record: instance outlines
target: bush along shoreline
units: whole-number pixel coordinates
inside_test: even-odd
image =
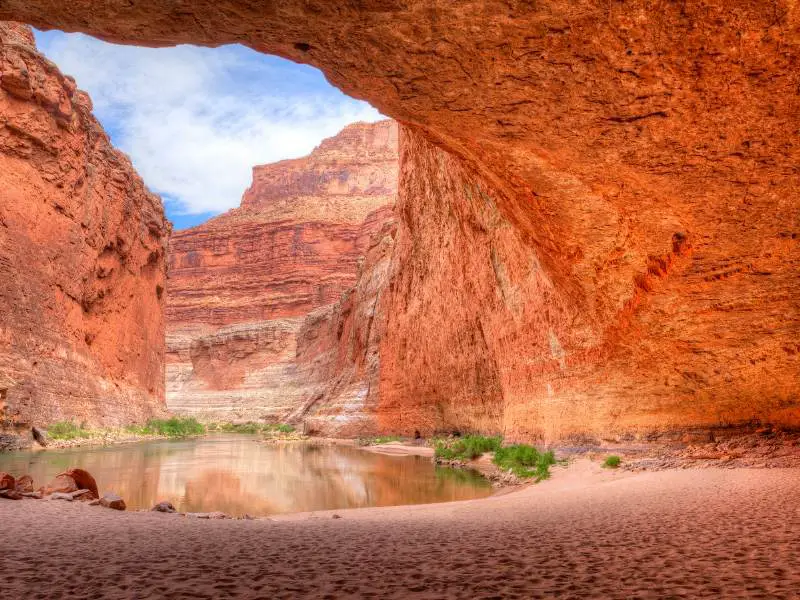
[[[126,443],[147,440],[191,437],[205,434],[206,430],[205,426],[193,418],[172,417],[167,419],[151,419],[143,424],[133,424],[122,427],[93,427],[83,423],[77,423],[73,421],[61,421],[49,424],[42,432],[43,438],[39,445],[49,448],[65,448],[89,445],[106,445]]]
[[[499,436],[470,435],[432,439],[434,450],[434,460],[437,464],[459,468],[472,468],[479,471],[496,485],[516,485],[529,481],[539,482],[550,477],[550,467],[558,463],[552,451],[541,451],[531,445],[519,444],[503,445],[503,438]],[[477,461],[484,455],[492,452],[491,462]]]
[[[92,427],[84,423],[77,423],[73,421],[61,421],[52,423],[44,430],[45,440],[44,446],[51,448],[64,448],[93,445],[107,445],[159,439],[181,439],[201,436],[211,433],[227,433],[260,434],[264,440],[298,439],[298,435],[292,425],[281,423],[250,422],[244,423],[219,422],[203,423],[193,417],[172,417],[161,419],[151,419],[142,424],[132,424],[119,428]]]
[[[213,433],[265,434],[269,435],[280,434],[290,434],[295,433],[296,429],[293,425],[282,423],[269,423],[248,421],[243,423],[223,422],[211,422],[206,425],[208,432]]]

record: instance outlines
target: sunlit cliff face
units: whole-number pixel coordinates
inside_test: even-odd
[[[383,429],[400,431],[477,428],[528,438],[619,438],[759,421],[791,426],[800,424],[800,308],[798,304],[798,107],[800,9],[792,2],[702,2],[654,7],[644,2],[616,4],[559,0],[515,4],[488,2],[449,5],[365,3],[350,7],[292,1],[265,8],[235,1],[194,3],[190,12],[175,15],[169,3],[153,0],[111,12],[98,0],[73,8],[43,0],[5,1],[0,17],[89,32],[128,43],[235,42],[319,66],[337,86],[401,121],[398,225],[389,284],[378,305],[386,327],[380,342],[380,398],[376,413]]]
[[[112,426],[145,419],[163,410],[164,392],[164,295],[166,268],[166,245],[170,229],[159,198],[149,192],[126,156],[114,148],[91,112],[91,99],[36,50],[31,29],[17,23],[0,23],[0,247],[0,429],[11,423],[19,427],[70,419]]]
[[[280,421],[304,419],[309,411],[302,408],[323,395],[342,335],[328,336],[328,353],[305,353],[301,337],[325,338],[319,324],[306,326],[311,313],[322,311],[330,317],[342,298],[355,287],[366,255],[385,225],[394,221],[398,168],[396,122],[386,120],[376,123],[355,123],[323,142],[307,157],[253,167],[253,183],[244,193],[240,207],[191,229],[173,234],[169,249],[169,279],[167,289],[167,405],[170,410],[195,414],[210,419],[267,419]],[[352,419],[340,414],[342,423],[354,424]]]

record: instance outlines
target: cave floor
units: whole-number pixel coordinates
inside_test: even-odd
[[[201,520],[157,513],[124,513],[62,501],[0,501],[0,521],[5,542],[0,558],[3,589],[8,597],[47,598],[456,598],[797,598],[800,580],[800,469],[692,469],[637,473],[603,471],[596,465],[583,460],[555,471],[552,480],[515,492],[467,502],[339,511],[299,514],[264,520]]]

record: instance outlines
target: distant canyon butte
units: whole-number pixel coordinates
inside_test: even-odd
[[[77,414],[96,420],[120,420],[165,406],[165,388],[151,374],[167,365],[169,396],[187,407],[196,402],[305,423],[312,429],[332,433],[469,431],[498,432],[514,439],[549,442],[675,438],[736,426],[800,426],[800,6],[790,1],[607,2],[554,0],[457,2],[399,1],[261,3],[200,0],[187,5],[155,0],[119,4],[96,0],[67,5],[49,0],[2,0],[0,18],[97,36],[110,41],[151,46],[237,43],[318,67],[340,90],[369,102],[398,123],[397,180],[392,215],[371,223],[366,212],[340,219],[336,210],[294,212],[275,189],[268,198],[288,206],[286,215],[266,215],[262,233],[250,218],[227,216],[169,241],[175,256],[166,257],[169,228],[133,172],[114,162],[74,85],[32,52],[19,25],[4,25],[2,53],[0,158],[3,190],[20,189],[0,206],[0,297],[27,316],[0,316],[3,350],[0,388],[7,418],[20,422]],[[320,249],[318,265],[286,252],[255,275],[261,296],[247,298],[247,281],[229,287],[218,317],[200,323],[186,290],[202,264],[224,277],[248,267],[224,264],[260,234]],[[331,190],[312,181],[331,176],[311,155],[298,182],[324,205]],[[257,169],[248,197],[269,212],[256,196],[286,174]],[[168,302],[159,291],[168,259],[180,294]],[[100,277],[102,252],[111,252],[112,275]],[[269,391],[282,376],[291,390],[283,398]],[[162,337],[165,308],[170,348],[166,359]],[[41,227],[52,227],[64,241],[41,237]],[[80,289],[69,288],[61,278],[77,274]],[[57,398],[52,387],[77,387],[81,388]],[[330,255],[335,245],[344,257],[337,266]],[[308,286],[317,274],[330,288]],[[94,195],[97,184],[114,192]],[[210,246],[187,250],[204,238]]]

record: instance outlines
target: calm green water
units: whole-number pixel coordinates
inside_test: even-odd
[[[303,511],[440,502],[485,497],[491,494],[491,484],[474,472],[435,467],[430,459],[416,456],[387,456],[345,446],[317,446],[306,444],[264,444],[254,435],[220,435],[188,440],[164,440],[112,446],[6,453],[0,453],[0,470],[16,475],[31,474],[37,488],[70,467],[81,467],[96,478],[100,492],[113,491],[123,496],[129,509],[148,509],[161,500],[170,500],[179,511],[196,512],[221,511],[234,516],[249,514],[254,516]]]

